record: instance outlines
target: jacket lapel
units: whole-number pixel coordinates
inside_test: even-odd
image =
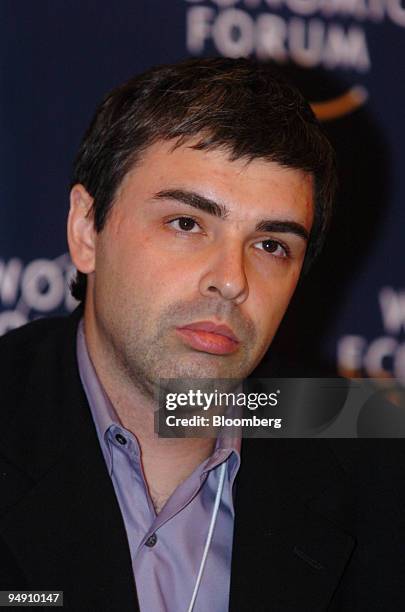
[[[64,608],[75,612],[93,610],[106,612],[139,610],[134,581],[131,569],[132,565],[122,517],[104,461],[85,396],[79,381],[75,356],[75,331],[79,317],[77,313],[66,325],[65,329],[56,340],[54,334],[44,341],[38,353],[30,381],[20,398],[6,398],[13,409],[7,427],[7,435],[0,445],[0,455],[6,456],[7,496],[0,499],[0,539],[6,543],[28,584],[39,589],[64,590]]]
[[[230,612],[261,611],[290,612],[326,610],[352,552],[356,540],[344,530],[346,508],[350,507],[347,498],[350,494],[350,485],[345,482],[344,474],[328,449],[326,440],[244,439],[242,447],[242,462],[236,483],[235,524],[231,582]]]

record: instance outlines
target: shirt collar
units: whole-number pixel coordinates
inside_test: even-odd
[[[77,357],[80,377],[87,397],[99,440],[104,442],[102,448],[107,464],[109,471],[111,471],[111,454],[108,447],[107,438],[107,433],[111,426],[117,426],[124,429],[119,417],[101,383],[96,372],[87,349],[83,319],[81,319],[78,326],[77,333]],[[206,461],[204,468],[204,472],[208,471],[230,456],[234,450],[240,462],[241,437],[237,432],[235,435],[221,434],[217,438],[213,454]]]
[[[89,355],[86,342],[83,319],[78,324],[77,335],[77,358],[80,377],[87,397],[90,408],[97,433],[109,471],[111,470],[111,454],[108,447],[107,438],[107,432],[111,426],[123,426],[112,404],[99,379]]]

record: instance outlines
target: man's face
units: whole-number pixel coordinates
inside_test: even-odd
[[[265,161],[230,160],[223,150],[201,151],[190,148],[190,142],[172,151],[173,143],[158,142],[147,150],[143,158],[124,179],[104,229],[95,236],[95,266],[89,277],[86,316],[91,318],[99,340],[114,358],[120,368],[136,384],[149,389],[161,378],[245,378],[262,358],[273,338],[297,284],[306,249],[305,233],[309,234],[313,219],[313,195],[312,178],[305,173]]]

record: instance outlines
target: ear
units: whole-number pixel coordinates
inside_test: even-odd
[[[93,199],[81,184],[77,184],[73,186],[70,195],[70,208],[67,226],[67,233],[69,248],[72,260],[77,269],[81,272],[88,274],[94,271],[95,263],[95,246],[96,234],[92,211]]]

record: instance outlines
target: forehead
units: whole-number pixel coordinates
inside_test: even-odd
[[[226,206],[232,216],[242,219],[267,213],[280,214],[302,223],[309,229],[313,219],[313,179],[311,175],[300,170],[289,168],[274,162],[261,159],[248,160],[244,159],[231,160],[229,153],[225,149],[199,150],[192,147],[196,142],[190,141],[175,148],[173,141],[159,141],[149,147],[125,177],[118,191],[117,201],[122,203],[147,200],[160,191],[167,189],[183,189],[196,192]]]

